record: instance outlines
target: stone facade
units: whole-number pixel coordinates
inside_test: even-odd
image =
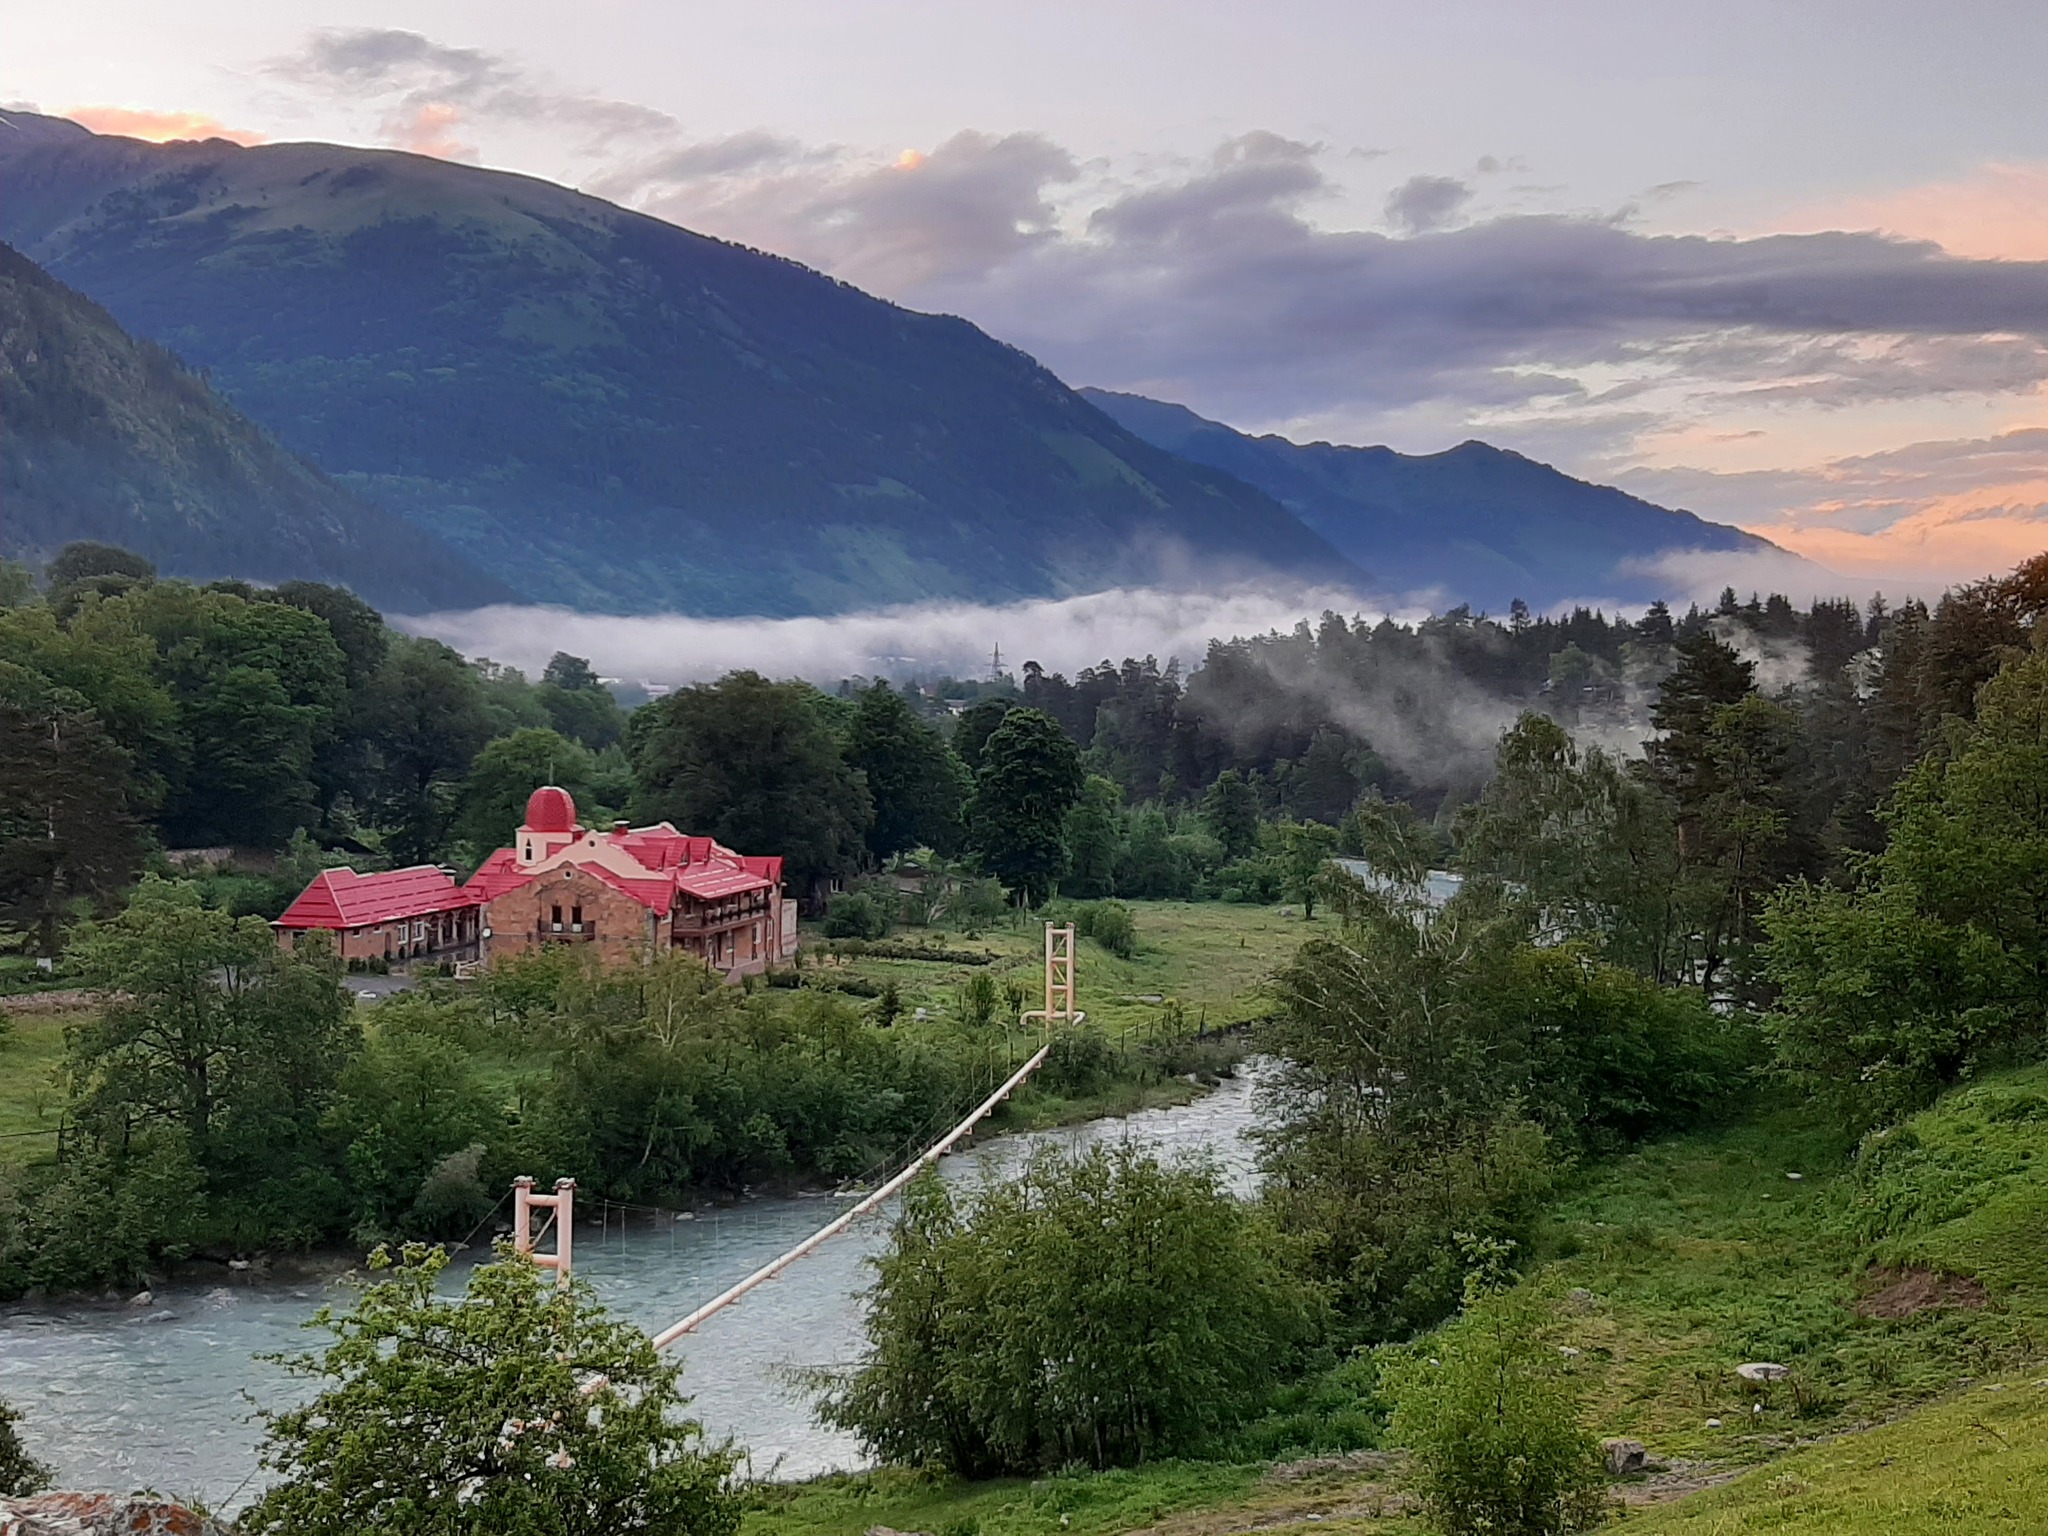
[[[490,955],[526,954],[552,944],[590,944],[608,961],[644,958],[655,948],[659,920],[643,904],[571,862],[543,871],[529,881],[489,901],[481,910]]]

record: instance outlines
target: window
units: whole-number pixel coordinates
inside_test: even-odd
[[[583,923],[582,907],[578,904],[571,907],[571,923],[574,931],[581,931]]]
[[[551,907],[551,923],[554,931],[561,931],[563,924],[563,913],[561,905],[557,904]]]

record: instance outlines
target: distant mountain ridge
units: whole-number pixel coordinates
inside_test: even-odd
[[[1513,452],[1473,440],[1431,455],[1405,455],[1389,448],[1297,443],[1277,435],[1251,436],[1178,405],[1085,387],[1079,393],[1130,430],[1161,448],[1232,475],[1268,493],[1393,591],[1435,592],[1445,604],[1463,602],[1499,613],[1517,596],[1539,608],[1575,599],[1637,601],[1673,596],[1670,583],[1649,569],[1660,556],[1693,551],[1791,556],[1761,537],[1579,479]]]
[[[433,538],[342,489],[285,451],[161,348],[131,339],[104,309],[52,278],[15,250],[0,244],[0,554],[41,560],[76,538],[119,544],[149,557],[167,574],[203,579],[232,575],[270,581],[299,578],[346,583],[375,603],[408,608],[463,607],[504,600],[512,593]]]
[[[1120,584],[1267,576],[1365,588],[1365,573],[1261,490],[1155,447],[1090,405],[1030,358],[959,319],[910,312],[783,259],[714,240],[545,182],[407,154],[314,144],[140,143],[31,113],[0,112],[0,236],[200,370],[242,411],[345,485],[442,538],[520,598],[601,611],[802,614],[934,598],[984,602],[1102,590]]]

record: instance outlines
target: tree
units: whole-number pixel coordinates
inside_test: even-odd
[[[877,860],[924,845],[945,857],[957,851],[961,836],[961,817],[970,782],[964,766],[935,730],[917,718],[906,700],[885,681],[879,680],[859,693],[846,735],[845,754],[848,763],[863,774],[874,805],[874,818],[866,833],[866,847]]]
[[[1210,787],[1203,801],[1203,815],[1229,860],[1244,858],[1256,849],[1260,818],[1257,794],[1252,785],[1238,769],[1225,769]]]
[[[1115,892],[1117,872],[1124,845],[1123,791],[1114,781],[1099,775],[1087,776],[1080,796],[1067,815],[1065,830],[1069,872],[1063,886],[1069,894],[1085,898],[1107,897]]]
[[[1289,896],[1301,903],[1305,920],[1313,920],[1316,898],[1322,874],[1336,848],[1338,834],[1335,828],[1316,822],[1289,822],[1277,829],[1284,883]]]
[[[1610,1506],[1598,1445],[1581,1421],[1583,1388],[1545,1334],[1545,1317],[1523,1291],[1488,1291],[1475,1275],[1466,1317],[1452,1329],[1416,1347],[1391,1386],[1399,1402],[1391,1426],[1394,1436],[1414,1449],[1422,1498],[1431,1522],[1445,1536],[1563,1536],[1604,1523]]]
[[[360,1028],[331,953],[316,941],[305,955],[281,950],[266,923],[205,908],[194,886],[145,877],[126,911],[81,936],[74,948],[84,980],[100,996],[99,1012],[68,1032],[68,1063],[79,1121],[103,1146],[120,1147],[137,1128],[167,1123],[181,1130],[231,1237],[249,1233],[314,1235],[326,1231],[342,1192],[322,1167],[323,1124],[345,1066],[360,1044]]]
[[[464,1530],[504,1536],[730,1536],[739,1527],[740,1503],[729,1482],[734,1456],[702,1445],[699,1425],[681,1417],[680,1364],[664,1362],[641,1332],[609,1318],[580,1282],[564,1290],[544,1283],[532,1261],[506,1254],[473,1270],[459,1302],[434,1294],[446,1255],[409,1247],[394,1267],[380,1250],[389,1277],[369,1286],[345,1315],[323,1310],[315,1320],[335,1337],[324,1350],[281,1360],[290,1373],[321,1387],[301,1408],[267,1413],[263,1463],[279,1478],[241,1520],[241,1529],[278,1536],[350,1536],[373,1530],[395,1536],[436,1536]]]
[[[1465,1276],[1452,1239],[1458,1232],[1509,1239],[1518,1233],[1548,1185],[1549,1137],[1523,1107],[1542,1061],[1524,1014],[1502,1009],[1525,928],[1521,915],[1484,888],[1468,888],[1437,909],[1413,882],[1330,876],[1341,930],[1309,940],[1274,979],[1280,1014],[1264,1030],[1264,1045],[1277,1056],[1261,1138],[1267,1198],[1283,1228],[1310,1240],[1318,1274],[1329,1281],[1349,1326],[1368,1339],[1396,1338],[1434,1321],[1456,1302]]]
[[[1469,876],[1497,878],[1524,893],[1549,931],[1588,941],[1604,957],[1662,983],[1682,975],[1686,936],[1677,928],[1679,864],[1671,802],[1596,746],[1581,750],[1564,728],[1546,716],[1526,712],[1500,740],[1492,776],[1477,801],[1460,812],[1456,828],[1460,866]]]
[[[565,789],[583,805],[594,768],[590,752],[552,729],[528,728],[490,742],[478,753],[462,788],[458,811],[452,830],[475,850],[491,849],[507,841],[523,819],[525,803],[535,789],[551,784]]]
[[[1167,1164],[1125,1143],[1070,1157],[1047,1147],[1017,1174],[961,1200],[934,1174],[913,1184],[869,1292],[866,1353],[855,1370],[828,1384],[819,1413],[827,1423],[852,1431],[885,1462],[938,1465],[968,1476],[1047,1471],[1078,1461],[1102,1468],[1196,1450],[1259,1410],[1276,1384],[1289,1378],[1322,1321],[1318,1299],[1290,1270],[1290,1251],[1252,1207],[1229,1196],[1213,1166]]]
[[[130,812],[130,778],[127,757],[109,740],[90,711],[65,705],[54,690],[38,708],[0,697],[0,924],[33,933],[38,954],[54,960],[58,952],[59,925],[82,905],[106,904],[135,878],[140,865],[140,830]]]
[[[456,786],[494,733],[476,673],[456,652],[439,642],[399,637],[356,705],[357,728],[375,757],[372,782],[382,819],[393,828],[392,851],[402,861],[422,861],[436,850],[445,834]]]
[[[615,699],[585,659],[557,651],[547,665],[538,691],[541,703],[555,730],[593,750],[599,750],[621,739],[624,720]]]
[[[1044,899],[1065,869],[1064,825],[1067,815],[1080,796],[1084,777],[1077,748],[1049,715],[1033,709],[1012,709],[987,740],[968,813],[970,846],[1017,899],[1034,904]]]
[[[679,690],[641,711],[635,722],[634,761],[640,787],[634,811],[641,820],[671,819],[692,833],[707,834],[742,852],[783,855],[792,880],[814,892],[827,880],[852,870],[874,812],[870,793],[846,761],[813,689],[799,682],[773,682],[752,671],[740,671],[715,682]]]
[[[1779,993],[1767,1021],[1780,1074],[1834,1101],[1849,1124],[1862,1125],[1913,1109],[1982,1060],[2015,1050],[2039,1051],[2048,991],[2048,816],[2040,788],[2048,781],[2048,651],[2010,662],[1977,698],[1975,724],[1955,729],[1951,749],[1922,759],[1901,782],[1883,817],[1891,834],[1885,850],[1865,866],[1853,891],[1794,883],[1775,895],[1765,915],[1766,971]]]
[[[951,744],[963,764],[971,775],[978,774],[985,745],[1005,716],[1017,706],[1011,699],[996,697],[981,700],[962,711],[955,721]]]
[[[49,1486],[52,1475],[51,1469],[28,1453],[21,1443],[17,1427],[22,1415],[4,1401],[0,1401],[0,1497],[25,1497],[36,1493]]]

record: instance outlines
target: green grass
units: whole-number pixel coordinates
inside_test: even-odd
[[[1663,1455],[1761,1458],[1785,1442],[1882,1418],[1970,1377],[2013,1368],[2048,1353],[2048,1127],[2030,1116],[2048,1085],[2048,1068],[2034,1068],[1959,1091],[1852,1158],[1852,1148],[1801,1109],[1770,1110],[1746,1125],[1660,1143],[1590,1170],[1556,1207],[1538,1246],[1550,1259],[1530,1281],[1559,1303],[1561,1343],[1581,1350],[1598,1381],[1593,1408],[1601,1433],[1634,1435]],[[1983,1308],[1942,1307],[1895,1319],[1859,1316],[1855,1306],[1889,1267],[1915,1264],[1983,1282],[1989,1295]],[[1791,1379],[1758,1395],[1733,1372],[1745,1360],[1789,1365]]]
[[[1178,1003],[1187,1027],[1223,1028],[1257,1018],[1269,1009],[1264,987],[1270,972],[1322,926],[1279,915],[1282,909],[1217,902],[1130,902],[1137,931],[1137,952],[1126,961],[1088,939],[1078,941],[1077,998],[1091,1020],[1114,1036],[1156,1030],[1168,1004]],[[1015,982],[1038,1007],[1042,989],[1043,926],[1021,917],[966,937],[950,931],[901,930],[893,937],[914,944],[927,934],[946,947],[994,952],[999,957],[991,969],[998,983]],[[906,1013],[921,1006],[940,1016],[957,1013],[959,988],[978,967],[852,956],[845,959],[842,973],[884,981],[895,979]],[[831,942],[807,933],[804,941],[813,953],[824,954]]]
[[[30,1011],[0,1015],[0,1167],[45,1159],[55,1153],[55,1133],[61,1118],[64,1094],[55,1077],[64,1057],[64,1028],[68,1015],[57,1011]]]
[[[1183,1511],[1238,1504],[1259,1482],[1264,1468],[1202,1463],[1168,1462],[1144,1468],[1091,1475],[1066,1475],[1030,1481],[1009,1479],[970,1484],[898,1470],[823,1479],[807,1484],[763,1489],[741,1532],[745,1536],[859,1536],[877,1525],[938,1536],[1031,1536],[1064,1530],[1071,1536],[1137,1530]]]
[[[1750,1472],[1733,1483],[1626,1517],[1615,1529],[1626,1536],[1745,1536],[1745,1532],[1790,1536],[2025,1536],[2048,1530],[2048,1380],[2023,1378],[1970,1387],[1954,1397],[1871,1431],[1812,1447]]]

